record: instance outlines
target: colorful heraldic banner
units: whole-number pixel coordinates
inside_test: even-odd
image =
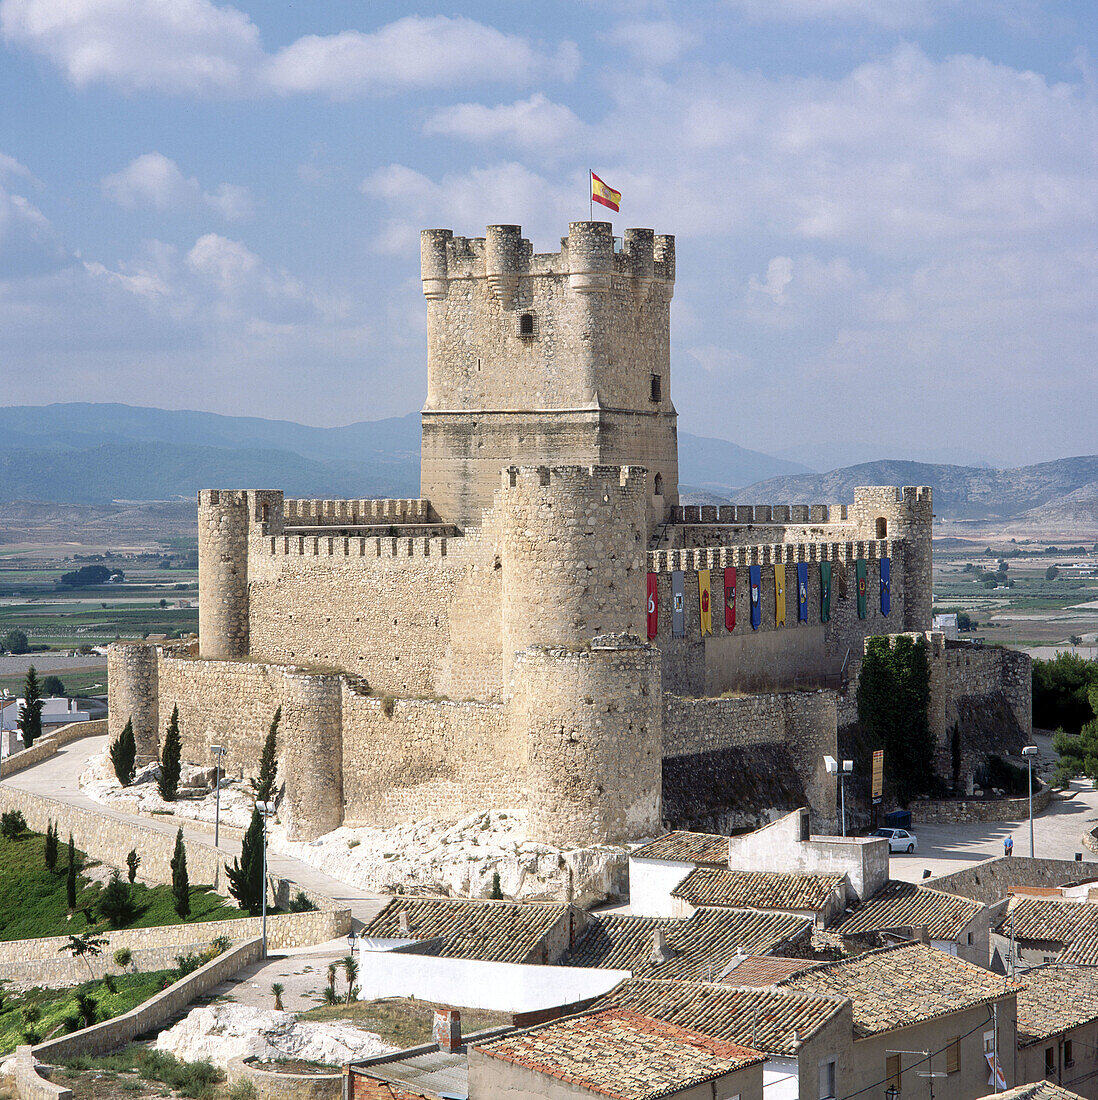
[[[831,602],[832,567],[830,562],[821,562],[820,567],[821,591],[820,596],[820,612],[821,622],[830,622]]]
[[[803,622],[808,622],[808,570],[807,563],[797,563],[798,604],[798,621]]]
[[[711,594],[711,578],[709,569],[700,569],[698,573],[700,616],[701,636],[712,635]]]
[[[859,619],[865,619],[867,615],[867,560],[859,558],[856,562],[857,594],[857,611]]]
[[[735,567],[726,567],[724,573],[725,599],[725,623],[727,631],[731,633],[734,629],[736,621],[737,575]]]
[[[647,635],[648,639],[656,638],[658,631],[658,577],[656,573],[648,572],[647,577]]]
[[[672,604],[672,637],[685,637],[684,571],[676,570],[671,572]]]
[[[872,805],[879,805],[883,797],[883,772],[884,750],[874,750],[872,758]]]
[[[750,599],[750,616],[752,629],[758,630],[761,624],[761,567],[753,564],[749,569]]]
[[[890,612],[891,599],[890,586],[890,559],[886,557],[880,559],[880,591],[881,611],[883,615],[888,616]]]
[[[785,563],[776,563],[774,567],[775,587],[775,617],[777,626],[784,626],[786,619],[785,574]]]

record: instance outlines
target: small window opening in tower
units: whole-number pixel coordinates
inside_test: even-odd
[[[265,502],[262,505],[262,522],[267,523],[269,519],[269,504]]]
[[[662,398],[662,387],[661,376],[653,373],[650,377],[650,400],[653,402],[660,402]]]
[[[662,474],[657,473],[654,479],[654,495],[662,497],[663,495],[663,483]]]
[[[533,314],[529,313],[525,313],[520,316],[519,335],[522,336],[531,337],[535,335],[535,319]]]
[[[883,539],[887,538],[887,519],[884,517],[878,517],[876,520],[876,539]]]

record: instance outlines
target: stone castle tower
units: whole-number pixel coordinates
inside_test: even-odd
[[[485,238],[455,237],[450,230],[424,230],[421,241],[422,282],[427,303],[428,391],[422,414],[421,492],[443,520],[463,526],[477,524],[492,500],[502,466],[563,464],[641,466],[648,470],[647,524],[660,523],[678,502],[676,415],[670,392],[670,308],[675,276],[674,237],[631,228],[618,240],[607,222],[574,222],[558,253],[535,254],[517,225],[488,226]]]

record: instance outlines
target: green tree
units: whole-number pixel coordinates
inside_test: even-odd
[[[35,667],[31,664],[26,675],[23,688],[24,702],[19,711],[18,727],[22,734],[24,748],[30,748],[42,732],[41,714],[43,705],[41,687],[37,677]]]
[[[263,894],[263,822],[258,809],[253,807],[252,818],[242,840],[240,857],[236,858],[231,866],[226,864],[226,871],[229,882],[229,892],[241,907],[254,916],[260,912]]]
[[[56,869],[59,852],[59,836],[58,827],[55,822],[49,821],[47,827],[47,832],[45,836],[44,857],[45,866],[50,872]]]
[[[930,672],[925,639],[899,635],[893,644],[888,637],[870,638],[862,664],[857,693],[859,720],[873,748],[883,748],[886,781],[900,802],[905,805],[912,797],[932,790],[936,781],[934,770],[934,743],[929,724]]]
[[[346,976],[347,984],[346,1004],[350,1004],[356,998],[359,991],[359,987],[356,983],[359,972],[359,965],[357,960],[351,953],[340,960]]]
[[[9,653],[19,655],[29,653],[29,644],[27,636],[22,630],[13,629],[6,632],[0,640],[0,648]]]
[[[1042,729],[1062,729],[1069,734],[1077,735],[1085,724],[1098,716],[1091,702],[1090,694],[1093,687],[1098,684],[1098,663],[1069,652],[1061,652],[1051,660],[1033,659],[1032,668],[1033,724]]]
[[[128,876],[128,881],[132,884],[135,882],[136,874],[141,862],[141,858],[137,853],[135,849],[131,849],[127,854],[126,861]]]
[[[106,937],[86,933],[82,935],[68,935],[66,943],[60,946],[58,950],[62,953],[68,953],[74,958],[83,958],[93,979],[94,975],[89,959],[100,955],[104,946],[110,942]]]
[[[158,781],[158,788],[160,795],[165,801],[172,802],[176,800],[181,772],[181,756],[182,750],[179,726],[178,706],[175,705],[172,712],[161,753],[160,770]]]
[[[183,831],[181,827],[177,831],[174,853],[170,863],[172,875],[172,888],[174,908],[178,915],[185,920],[190,913],[189,880],[187,868],[186,853],[183,837]]]
[[[281,705],[276,710],[263,746],[258,776],[251,783],[257,801],[267,802],[273,800],[277,774],[277,733],[281,715]]]
[[[68,909],[72,911],[76,909],[77,889],[76,849],[71,831],[68,842],[68,862],[66,876],[66,896]]]
[[[135,908],[130,887],[122,879],[119,870],[114,870],[109,881],[100,895],[97,904],[98,913],[110,923],[112,928],[121,928],[133,919]]]
[[[1094,718],[1082,725],[1078,734],[1073,734],[1062,729],[1058,730],[1053,739],[1053,747],[1060,757],[1055,777],[1057,783],[1063,783],[1073,776],[1082,775],[1098,780],[1098,718]],[[1098,714],[1098,683],[1094,683],[1089,689],[1089,704]]]
[[[109,756],[116,776],[123,787],[129,787],[133,782],[135,769],[136,753],[135,737],[132,724],[132,719],[128,719],[123,731],[115,741],[110,745]]]
[[[1048,581],[1052,581],[1058,578],[1059,574],[1059,568],[1055,565],[1051,565],[1046,568],[1045,575],[1045,579]]]
[[[42,685],[42,691],[45,696],[50,697],[58,697],[66,695],[66,691],[65,686],[60,678],[55,675],[50,675],[43,678]]]

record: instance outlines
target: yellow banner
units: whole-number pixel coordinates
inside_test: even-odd
[[[707,568],[698,571],[701,635],[712,635],[711,606],[711,587],[710,572]]]
[[[774,567],[775,579],[776,625],[785,626],[786,616],[785,577],[785,563],[776,563]]]
[[[882,800],[883,792],[883,770],[884,750],[874,750],[872,758],[872,800],[874,804],[878,804]]]

